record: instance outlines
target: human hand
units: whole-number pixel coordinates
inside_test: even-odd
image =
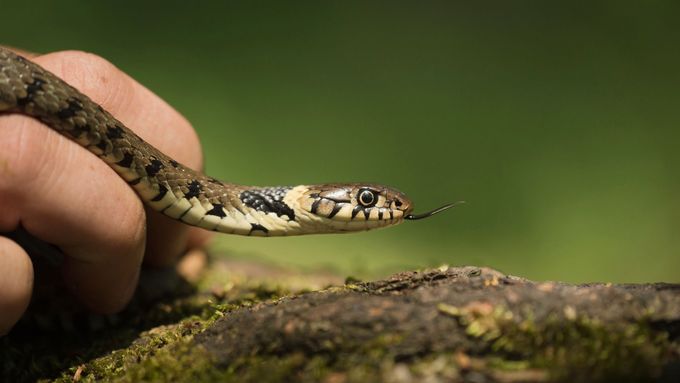
[[[90,152],[34,119],[22,115],[0,114],[0,233],[13,231],[20,225],[33,236],[59,247],[65,255],[61,270],[66,284],[77,297],[93,311],[104,313],[117,312],[126,305],[135,289],[142,260],[153,265],[168,265],[189,248],[201,246],[208,240],[208,233],[200,229],[191,228],[145,208],[132,189],[105,163]],[[63,79],[99,104],[149,143],[189,167],[200,170],[202,162],[199,140],[188,121],[157,96],[102,58],[82,52],[66,51],[37,56],[26,55],[32,60]],[[8,238],[0,235],[0,335],[8,332],[27,308],[33,287],[33,265],[25,250]]]

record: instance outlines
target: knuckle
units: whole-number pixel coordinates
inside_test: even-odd
[[[95,54],[83,51],[73,50],[57,52],[49,55],[51,59],[55,61],[53,71],[69,83],[92,98],[101,102],[107,102],[117,93],[124,94],[129,91],[130,85],[122,71],[109,61],[102,57]]]
[[[118,69],[110,62],[104,58],[96,54],[79,50],[69,50],[65,51],[61,51],[54,54],[58,55],[62,61],[71,65],[76,65],[80,67],[87,68],[91,71],[97,73],[111,73],[118,72]]]

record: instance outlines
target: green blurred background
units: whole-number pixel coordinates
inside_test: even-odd
[[[422,211],[451,200],[466,199],[468,204],[426,221],[408,223],[392,229],[361,234],[268,239],[219,236],[214,246],[222,253],[314,269],[327,268],[366,278],[416,267],[469,264],[489,266],[528,278],[573,281],[680,281],[680,35],[678,2],[568,2],[518,1],[368,3],[338,2],[244,2],[235,4],[213,1],[81,1],[3,1],[0,43],[40,52],[68,49],[88,50],[105,57],[160,95],[190,119],[202,138],[210,175],[234,182],[263,185],[367,180],[393,185],[408,193]]]

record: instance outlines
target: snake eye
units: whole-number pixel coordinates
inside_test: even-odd
[[[375,196],[374,192],[365,189],[360,191],[357,198],[359,202],[362,205],[366,207],[370,207],[370,206],[374,205],[377,200]]]

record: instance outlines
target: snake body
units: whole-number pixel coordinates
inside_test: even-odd
[[[267,236],[357,231],[394,225],[406,219],[421,218],[409,214],[413,205],[406,196],[397,190],[382,185],[353,183],[338,184],[303,185],[284,187],[255,187],[223,182],[182,165],[145,141],[92,100],[53,74],[31,61],[8,50],[0,48],[0,112],[19,113],[35,118],[85,148],[104,161],[132,187],[145,204],[169,217],[191,225],[226,233]]]

